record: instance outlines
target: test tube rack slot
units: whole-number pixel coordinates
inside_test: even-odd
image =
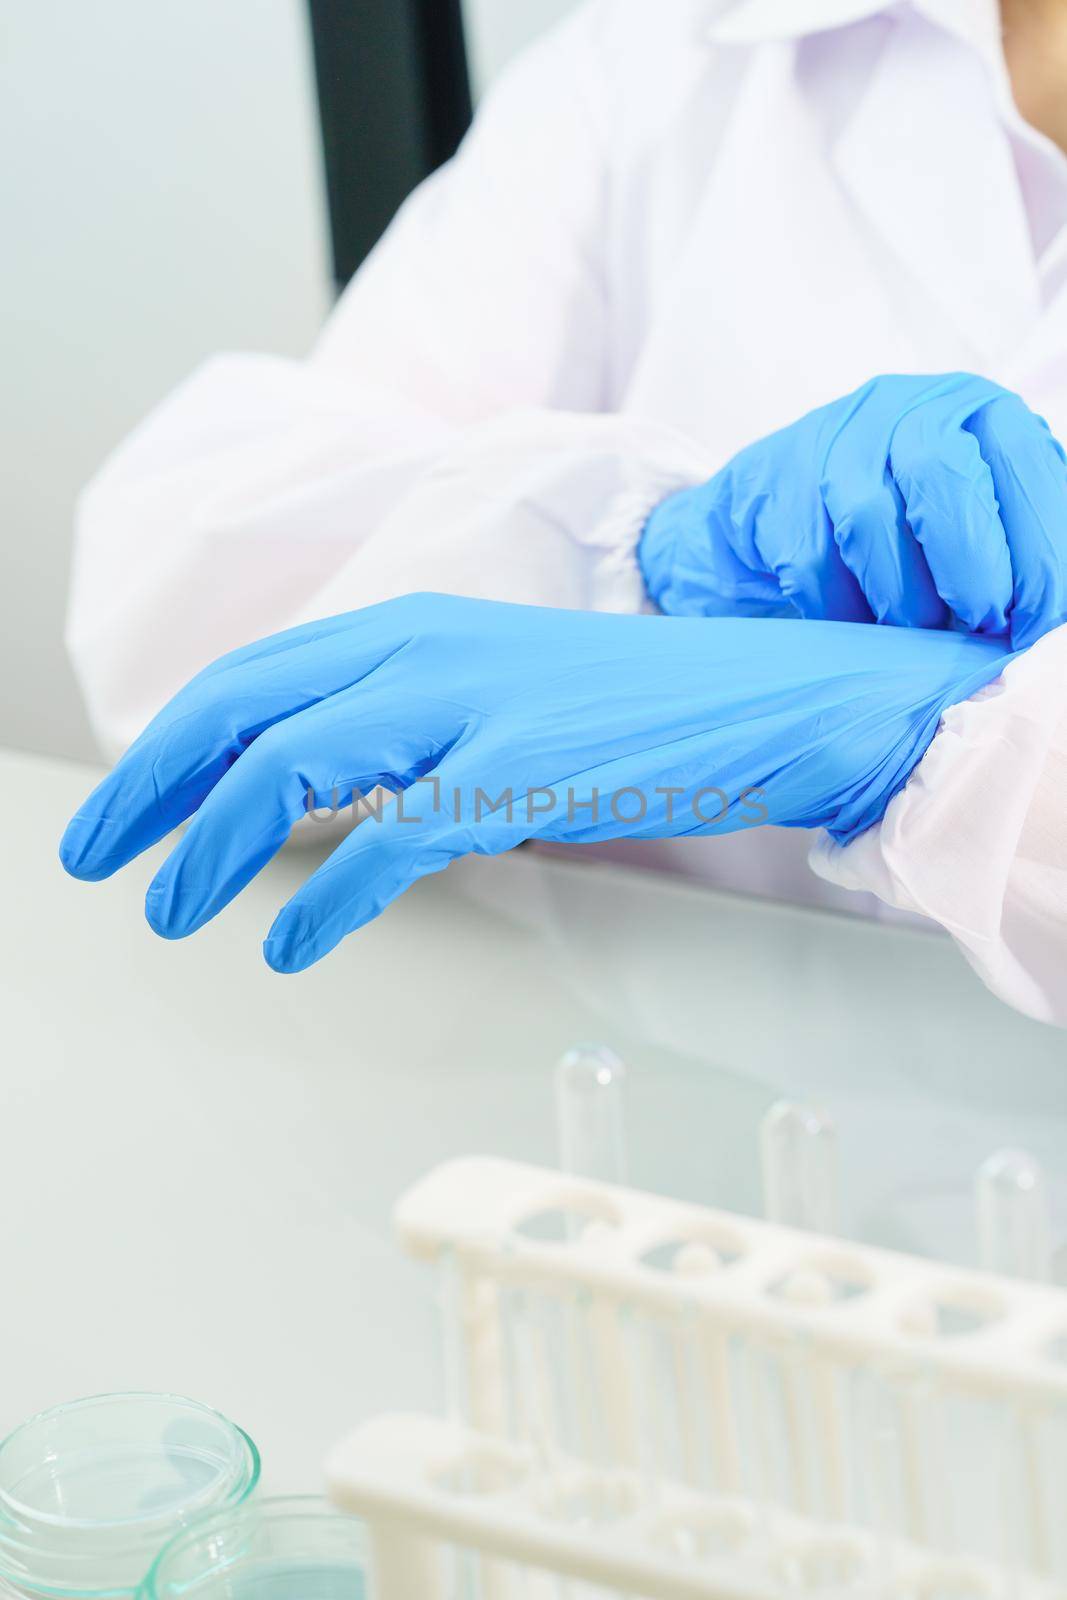
[[[1067,1470],[1067,1291],[978,1272],[516,1163],[475,1157],[439,1167],[401,1199],[395,1218],[404,1249],[441,1273],[453,1415],[447,1421],[389,1417],[365,1426],[335,1451],[328,1473],[335,1498],[371,1521],[375,1600],[449,1600],[456,1591],[440,1552],[446,1545],[468,1551],[470,1593],[491,1600],[549,1597],[612,1594],[668,1600],[769,1600],[782,1594],[932,1600],[1067,1600],[1067,1524],[1059,1505]]]

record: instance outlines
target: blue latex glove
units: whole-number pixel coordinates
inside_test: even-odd
[[[574,841],[722,833],[763,822],[826,828],[845,841],[878,819],[929,744],[944,706],[967,697],[1000,672],[1007,653],[998,644],[958,635],[786,621],[668,619],[535,608],[433,595],[412,596],[291,630],[229,654],[200,674],[160,713],[70,822],[60,849],[64,866],[79,878],[104,878],[196,813],[147,892],[147,919],[164,937],[184,937],[219,912],[277,851],[310,801],[326,808],[381,785],[415,790],[353,830],[281,911],[265,944],[266,960],[281,972],[303,969],[373,917],[416,880],[469,852],[497,854],[530,837]]]
[[[649,594],[662,610],[673,615],[782,615],[878,622],[921,628],[958,627],[1024,647],[1067,618],[1067,457],[1045,422],[1012,393],[976,376],[956,374],[937,377],[884,376],[742,451],[707,484],[670,495],[652,514],[641,539],[639,557]]]

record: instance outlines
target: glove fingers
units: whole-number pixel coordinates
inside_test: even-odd
[[[860,586],[843,559],[835,541],[832,523],[819,493],[798,492],[798,480],[787,462],[769,481],[754,455],[755,474],[740,468],[734,470],[731,489],[730,543],[741,562],[772,574],[774,586],[805,619],[870,622],[873,615]]]
[[[975,439],[956,415],[928,407],[916,407],[902,419],[892,438],[890,466],[905,501],[908,522],[922,549],[939,596],[970,632],[1000,636],[1006,632],[1006,615],[1012,596],[1011,564],[992,474]]]
[[[1013,576],[1013,593],[1003,607],[1010,621],[1013,646],[1025,648],[1051,628],[1067,620],[1067,463],[1062,449],[1045,424],[1014,395],[1005,394],[979,410],[965,423],[966,436],[973,438],[989,470],[997,498]]]
[[[454,775],[447,760],[439,769],[441,803],[435,805],[428,787],[428,801],[416,814],[417,820],[403,821],[393,806],[384,811],[380,821],[370,818],[354,830],[280,911],[263,946],[268,964],[277,972],[292,973],[302,971],[331,951],[344,937],[373,919],[420,878],[444,870],[452,861],[474,849],[472,828],[462,818],[458,822],[450,800]],[[494,830],[494,846],[479,838],[478,848],[485,854],[489,848],[506,849],[520,837],[513,826]]]
[[[739,543],[731,518],[733,475],[729,467],[700,488],[679,491],[663,500],[649,516],[636,551],[648,594],[661,610],[670,616],[758,616],[790,614],[793,608],[783,599],[778,581],[750,548],[744,560],[736,547]]]
[[[81,879],[98,880],[112,874],[190,817],[237,760],[265,730],[361,680],[383,662],[406,638],[389,606],[376,606],[356,616],[332,618],[262,640],[225,656],[194,678],[157,716],[82,805],[66,827],[59,854],[66,870]]]
[[[929,566],[908,522],[904,500],[888,469],[883,466],[881,482],[876,482],[874,471],[855,477],[850,491],[848,477],[824,485],[836,543],[844,562],[857,581],[877,622],[891,625],[924,628],[942,628],[948,620],[946,606],[938,594]]]
[[[188,725],[183,721],[170,724],[166,731],[152,724],[80,806],[66,827],[60,846],[60,860],[67,871],[80,879],[95,881],[106,878],[171,832],[193,813],[240,753],[234,739],[212,739],[199,746],[194,738],[185,739]],[[170,781],[160,775],[165,766]]]
[[[463,733],[462,712],[444,702],[406,700],[394,691],[357,688],[342,697],[334,697],[268,730],[235,762],[206,797],[190,825],[153,880],[146,897],[146,915],[155,931],[168,938],[184,937],[198,929],[225,907],[281,848],[296,821],[310,809],[339,809],[380,785],[402,788],[431,767]]]

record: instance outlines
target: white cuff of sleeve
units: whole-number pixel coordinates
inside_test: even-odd
[[[845,888],[870,890],[888,904],[928,916],[948,929],[986,985],[1003,1000],[1034,1018],[1067,1026],[1067,628],[1064,624],[1007,665],[1001,677],[967,701],[946,711],[931,747],[879,823],[845,847],[822,835],[811,850],[810,865],[818,875]]]
[[[522,543],[536,542],[532,525],[537,522],[569,548],[570,556],[561,566],[571,574],[572,597],[566,602],[553,598],[545,602],[601,611],[633,612],[654,609],[647,597],[636,554],[639,537],[652,510],[669,493],[705,479],[711,471],[704,452],[688,438],[662,425],[634,417],[544,411],[515,413],[471,431],[465,449],[457,452],[448,466],[468,473],[471,489],[494,500],[499,507],[512,502],[514,522]]]
[[[585,608],[601,611],[654,612],[657,608],[648,596],[636,553],[641,535],[652,511],[666,496],[705,480],[714,470],[690,442],[651,425],[625,424],[602,457],[593,452],[602,485],[602,503],[599,514],[582,521],[571,520],[572,537],[580,548],[586,569]]]
[[[315,599],[321,615],[418,589],[563,608],[626,612],[651,610],[635,553],[640,535],[652,508],[670,492],[702,480],[712,471],[698,445],[662,425],[618,416],[526,410],[471,427],[442,454],[382,524],[334,585]]]

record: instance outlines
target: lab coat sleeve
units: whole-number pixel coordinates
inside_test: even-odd
[[[1027,652],[1010,660],[1001,677],[973,698],[946,711],[934,741],[902,791],[891,802],[881,823],[843,848],[822,836],[811,851],[811,865],[820,876],[845,888],[873,890],[885,903],[927,916],[947,928],[985,984],[1002,999],[1037,1020],[1067,1025],[1067,624],[1046,635]]]
[[[458,476],[420,487],[453,447],[470,463],[464,437],[488,418],[521,408],[542,408],[572,418],[577,431],[605,402],[606,311],[601,262],[607,182],[603,135],[608,89],[604,33],[612,5],[590,0],[517,61],[490,93],[457,157],[417,189],[348,289],[307,362],[239,354],[215,358],[170,396],[111,457],[82,496],[77,515],[68,643],[102,745],[116,754],[185,680],[223,651],[312,615],[368,603],[389,564],[394,589],[445,587],[547,602],[582,589],[585,572],[560,572],[569,545],[557,526],[518,511],[499,471],[490,475],[501,497],[490,541],[486,496],[476,572],[460,559],[470,526],[457,512]],[[400,543],[387,564],[381,551],[365,568],[353,559],[414,490],[419,498],[391,529]],[[582,479],[582,512],[594,515],[598,467]]]
[[[667,426],[637,417],[520,410],[468,430],[445,451],[302,612],[301,621],[388,599],[416,588],[482,598],[578,609],[633,612],[652,609],[636,557],[637,543],[651,510],[668,493],[706,478],[710,462],[705,448]]]

